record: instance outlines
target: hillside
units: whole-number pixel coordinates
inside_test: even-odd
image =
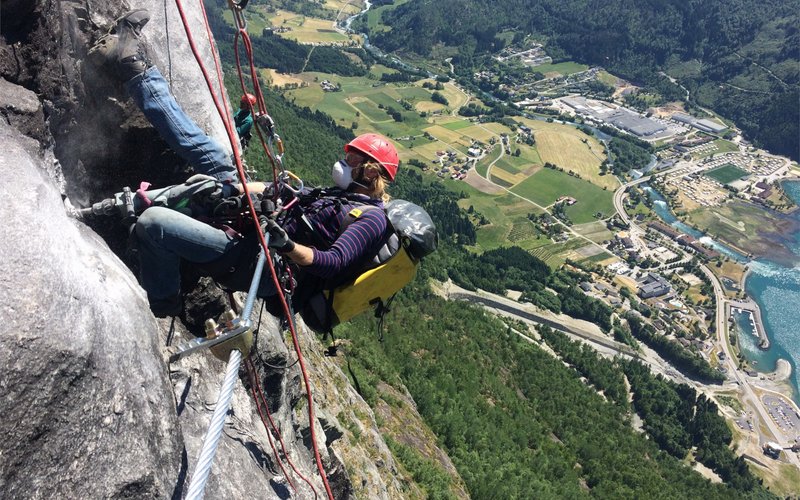
[[[498,51],[512,41],[521,41],[527,33],[546,43],[546,50],[556,60],[573,60],[605,67],[613,73],[655,88],[674,99],[684,99],[684,91],[658,75],[663,70],[674,76],[690,91],[689,104],[711,108],[737,123],[750,138],[775,153],[800,158],[798,102],[800,80],[797,26],[800,22],[798,2],[741,0],[734,1],[640,2],[529,1],[525,0],[488,3],[466,0],[443,3],[430,0],[416,0],[384,8],[380,27],[374,28],[371,38],[375,44],[388,51],[408,51],[442,58],[452,56],[458,72],[469,73],[481,64],[481,58]]]

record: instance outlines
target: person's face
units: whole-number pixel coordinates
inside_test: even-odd
[[[345,158],[346,163],[353,168],[353,179],[367,181],[370,185],[379,176],[386,178],[382,168],[363,168],[364,163],[369,162],[371,158],[355,150],[351,150],[346,153]]]
[[[345,159],[346,163],[355,169],[361,167],[362,164],[368,160],[367,156],[355,150],[351,150],[346,152]]]

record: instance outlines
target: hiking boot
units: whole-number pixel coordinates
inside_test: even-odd
[[[128,13],[119,18],[110,32],[99,40],[89,51],[89,56],[96,61],[112,65],[117,76],[124,82],[142,73],[153,65],[149,58],[147,45],[141,36],[141,30],[149,20],[148,10],[140,9]]]
[[[161,318],[179,316],[183,311],[183,302],[181,294],[177,294],[177,295],[160,299],[152,299],[150,302],[150,308],[154,316]]]

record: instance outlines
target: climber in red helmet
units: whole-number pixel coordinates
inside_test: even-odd
[[[298,288],[310,289],[326,280],[356,272],[374,258],[392,234],[385,212],[370,207],[383,208],[388,198],[385,185],[395,179],[399,163],[397,151],[390,141],[381,135],[369,133],[358,136],[346,145],[344,158],[333,165],[332,176],[336,188],[303,193],[302,213],[287,214],[279,221],[270,218],[263,229],[269,232],[269,247],[295,264]],[[260,251],[254,224],[248,224],[236,235],[175,210],[154,206],[145,210],[136,223],[141,284],[146,289],[153,313],[161,317],[178,315],[182,310],[180,279],[182,264],[188,264],[233,290],[247,290]],[[150,60],[142,31],[149,18],[147,10],[135,10],[118,19],[114,32],[102,38],[90,51],[120,79],[137,104],[165,141],[198,172],[216,178],[225,197],[242,191],[236,171],[227,152],[192,121],[170,93],[167,82]],[[263,298],[277,295],[272,278],[262,277],[258,295]],[[244,94],[240,113],[248,113],[251,127],[255,96]],[[270,188],[269,184],[248,184],[251,193]]]
[[[251,131],[253,124],[254,111],[257,101],[256,97],[253,94],[247,93],[241,97],[240,104],[240,108],[234,115],[234,121],[237,133],[243,150],[246,148],[251,138]]]
[[[399,162],[397,152],[394,146],[384,137],[378,134],[372,133],[367,133],[358,136],[345,146],[345,152],[354,158],[358,156],[361,158],[367,157],[377,162],[382,168],[382,175],[389,181],[394,181]]]
[[[303,194],[307,199],[299,212],[290,212],[280,221],[269,219],[262,229],[269,234],[269,248],[295,264],[294,275],[297,281],[293,301],[295,310],[301,310],[308,299],[328,282],[351,276],[368,265],[390,238],[392,230],[383,208],[389,197],[385,190],[387,184],[395,178],[398,167],[398,153],[389,140],[377,134],[365,134],[355,138],[345,146],[345,157],[333,164],[332,177],[336,187],[322,190],[320,196],[315,189]],[[260,246],[254,230],[240,238],[232,237],[225,231],[170,209],[154,206],[144,211],[136,225],[141,268],[141,281],[148,294],[153,312],[160,317],[180,314],[182,307],[180,292],[180,267],[182,262],[191,264],[204,275],[211,277],[228,289],[246,291],[252,276]],[[267,299],[276,297],[273,280],[264,275],[257,296]],[[278,314],[277,302],[266,300],[268,311]]]

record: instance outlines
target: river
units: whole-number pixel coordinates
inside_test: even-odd
[[[678,220],[671,211],[664,197],[657,191],[645,185],[644,190],[648,191],[653,201],[653,209],[664,221],[682,232],[694,236],[726,256],[748,265],[749,271],[745,284],[745,291],[760,307],[765,330],[770,341],[770,349],[765,351],[758,348],[758,336],[754,333],[749,314],[733,314],[742,353],[755,369],[761,372],[775,371],[777,360],[781,358],[788,360],[792,367],[791,384],[794,392],[792,398],[800,405],[800,379],[797,368],[797,362],[800,358],[800,267],[771,260],[769,256],[753,260],[703,234]],[[783,186],[785,191],[796,203],[800,205],[800,182],[785,182]],[[791,249],[800,263],[800,234],[795,234]],[[800,209],[790,216],[800,222]]]

